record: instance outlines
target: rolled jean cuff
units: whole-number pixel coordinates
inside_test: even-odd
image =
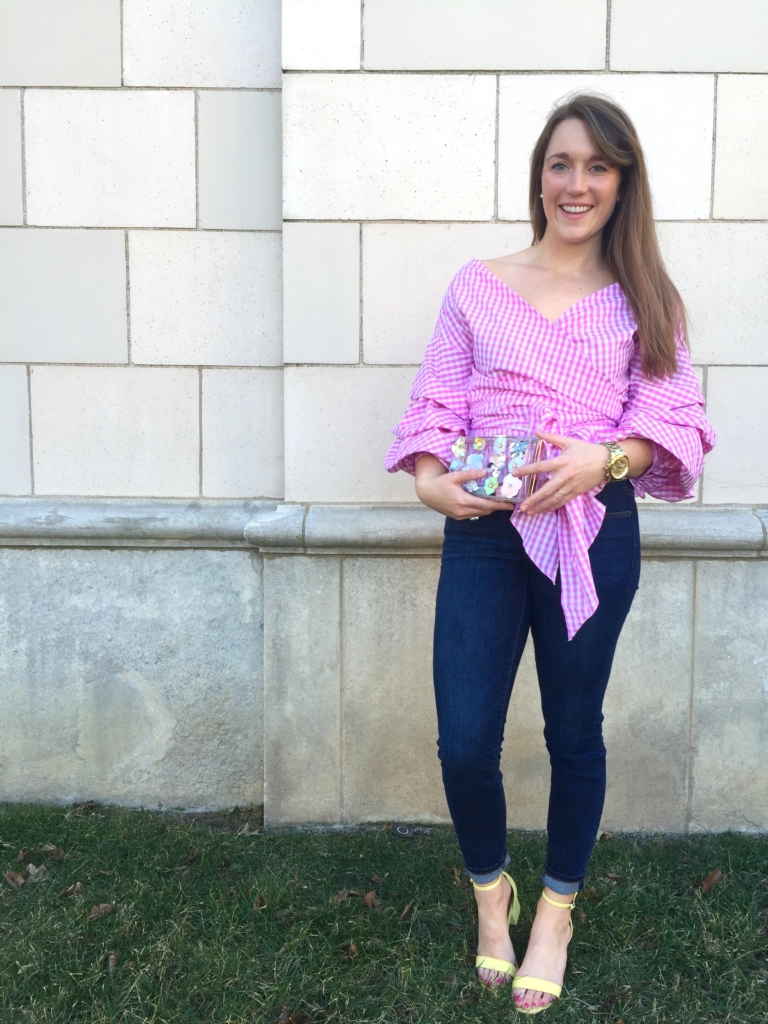
[[[493,870],[484,872],[477,872],[467,867],[467,871],[472,881],[480,885],[484,885],[494,881],[508,866],[511,859],[508,852],[502,864]]]
[[[565,881],[554,878],[545,872],[542,877],[543,884],[555,892],[564,895],[571,895],[580,891],[583,885],[583,880],[577,881]]]

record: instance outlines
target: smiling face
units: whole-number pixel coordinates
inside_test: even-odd
[[[557,125],[552,134],[546,153],[542,175],[543,206],[547,221],[547,234],[554,232],[562,241],[573,244],[587,241],[600,233],[612,214],[620,192],[621,171],[599,155],[584,122],[576,118],[570,118]]]

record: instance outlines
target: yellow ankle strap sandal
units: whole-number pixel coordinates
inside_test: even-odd
[[[516,975],[513,984],[513,1001],[515,991],[523,991],[527,990],[541,992],[554,996],[556,1000],[544,1006],[525,1008],[514,1003],[516,1011],[528,1015],[537,1014],[549,1008],[561,996],[562,986],[549,981],[528,976]],[[571,910],[575,908],[576,893],[574,893],[572,901],[568,903],[554,901],[544,890],[541,895],[547,903],[558,908]],[[573,934],[573,922],[569,921],[570,931],[569,942]]]
[[[499,976],[495,982],[487,982],[478,976],[478,980],[487,987],[493,988],[514,978],[517,970],[517,965],[507,961],[487,956],[477,955],[475,961],[475,967],[476,971],[483,969],[496,971]],[[516,885],[513,879],[506,871],[502,871],[500,875],[490,883],[484,884],[473,883],[474,888],[479,891],[488,891],[497,887],[501,884],[502,877],[506,878],[511,888],[507,919],[508,925],[515,925],[519,919],[520,907]]]

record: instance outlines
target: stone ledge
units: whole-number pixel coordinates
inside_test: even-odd
[[[252,547],[264,552],[436,552],[442,544],[443,516],[421,506],[305,505],[268,501],[113,499],[46,499],[10,498],[0,501],[0,546],[111,546]],[[743,507],[698,508],[653,506],[639,509],[644,554],[676,557],[754,557],[768,553],[768,510]]]
[[[278,502],[248,501],[217,501],[83,498],[7,499],[0,501],[0,545],[30,544],[34,546],[50,544],[74,546],[145,545],[212,546],[249,545],[244,536],[246,526],[257,516],[276,509]]]

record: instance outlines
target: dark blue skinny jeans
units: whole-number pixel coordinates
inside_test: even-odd
[[[602,705],[618,638],[639,583],[640,547],[636,502],[630,481],[608,483],[597,498],[606,505],[606,517],[589,553],[600,607],[568,642],[558,579],[554,585],[529,559],[506,510],[475,520],[446,520],[434,639],[434,678],[439,732],[438,747],[446,796],[467,871],[476,882],[490,882],[506,865],[506,808],[500,763],[504,726],[517,668],[530,630],[533,641],[551,771],[544,883],[563,895],[580,890],[602,815],[606,781],[606,754],[602,733]],[[529,722],[515,722],[516,729],[529,728]]]

